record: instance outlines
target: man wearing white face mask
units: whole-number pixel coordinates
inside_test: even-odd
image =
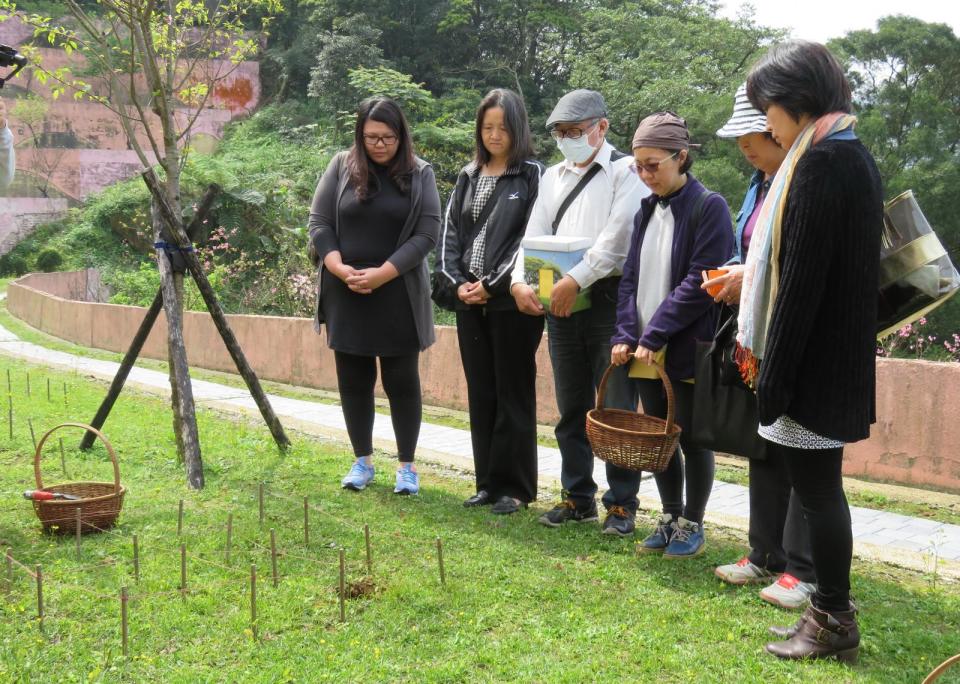
[[[580,89],[566,94],[558,102],[546,123],[565,159],[545,172],[524,236],[558,235],[589,238],[594,242],[581,259],[553,286],[549,311],[545,311],[533,289],[525,283],[522,248],[515,262],[511,290],[520,311],[530,315],[546,315],[549,347],[560,419],[555,430],[562,458],[562,501],[539,519],[541,523],[553,527],[598,519],[595,497],[598,488],[593,478],[593,454],[585,433],[585,415],[595,405],[596,389],[610,361],[610,340],[614,332],[619,281],[640,203],[649,192],[632,169],[630,157],[616,151],[604,138],[609,127],[605,102],[598,92]],[[607,511],[603,533],[626,536],[633,533],[639,473],[606,465],[609,490],[602,498]],[[605,404],[608,408],[636,409],[636,401],[627,378],[625,365],[615,369],[608,382]],[[591,307],[571,313],[577,293],[589,287]]]

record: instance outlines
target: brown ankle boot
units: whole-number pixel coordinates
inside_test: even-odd
[[[806,610],[797,625],[798,631],[786,641],[766,644],[767,651],[780,658],[789,659],[809,659],[832,658],[845,662],[854,663],[857,659],[860,639],[856,618],[856,610],[826,612],[810,606]]]
[[[793,638],[800,629],[806,620],[805,613],[793,625],[787,626],[772,626],[768,627],[768,632],[772,635],[780,639],[785,640]]]

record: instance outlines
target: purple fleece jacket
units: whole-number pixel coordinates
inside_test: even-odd
[[[640,211],[636,214],[630,249],[624,265],[618,295],[616,328],[610,344],[626,344],[635,350],[638,344],[656,351],[669,344],[666,360],[666,371],[671,380],[677,381],[694,377],[695,342],[713,339],[719,307],[701,287],[702,279],[701,272],[727,262],[734,250],[733,224],[727,202],[717,193],[704,200],[700,225],[690,226],[691,213],[698,197],[708,190],[690,174],[683,188],[668,200],[675,220],[671,267],[671,292],[661,304],[640,337],[636,300],[637,296],[639,255],[648,223],[659,198],[653,194],[643,200]]]

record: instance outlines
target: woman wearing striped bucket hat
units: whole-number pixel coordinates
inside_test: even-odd
[[[784,608],[795,609],[805,606],[816,587],[808,537],[799,501],[791,488],[783,460],[774,453],[764,458],[749,458],[749,489],[750,513],[748,539],[751,551],[737,562],[717,567],[714,573],[723,581],[736,585],[773,582],[759,593],[762,599]],[[716,134],[720,138],[735,139],[744,157],[756,169],[737,217],[736,226],[735,252],[730,261],[723,266],[727,273],[711,280],[705,279],[703,287],[722,287],[714,299],[735,308],[739,300],[745,262],[754,227],[773,178],[787,153],[777,144],[768,130],[765,113],[754,108],[748,100],[745,83],[737,89],[732,116]]]

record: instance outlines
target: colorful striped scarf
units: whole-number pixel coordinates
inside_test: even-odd
[[[812,147],[823,140],[845,131],[852,131],[857,117],[840,112],[835,112],[823,116],[809,124],[794,141],[772,182],[757,219],[746,261],[738,316],[737,359],[744,381],[751,387],[755,386],[760,361],[764,355],[767,334],[779,285],[779,259],[781,243],[782,225],[788,194],[796,167],[803,155]]]

